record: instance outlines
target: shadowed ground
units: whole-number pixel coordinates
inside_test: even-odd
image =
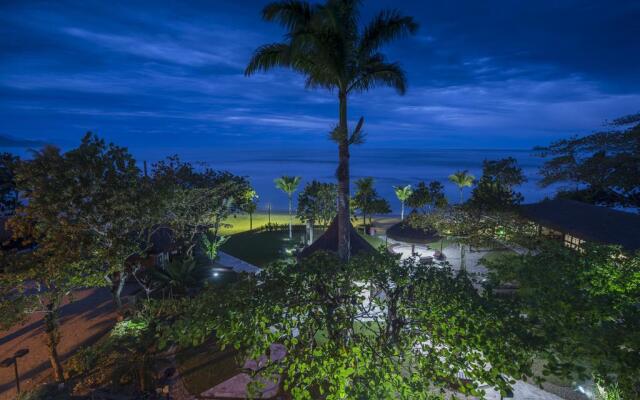
[[[62,337],[58,349],[63,361],[67,359],[77,350],[83,346],[92,344],[108,331],[116,323],[116,315],[110,291],[106,288],[79,290],[74,293],[74,301],[63,305],[61,315],[61,325]],[[19,367],[22,391],[30,388],[49,379],[51,372],[43,329],[42,314],[38,313],[32,315],[25,321],[0,334],[0,360],[11,356],[17,349],[28,348],[30,352],[19,360]],[[0,400],[15,399],[15,386],[13,368],[0,368]],[[130,293],[135,287],[129,285],[123,294]]]

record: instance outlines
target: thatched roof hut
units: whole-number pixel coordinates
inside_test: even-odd
[[[333,220],[326,231],[314,242],[309,246],[305,247],[299,255],[300,258],[304,258],[318,251],[338,252],[338,222],[336,216]],[[353,256],[363,252],[370,253],[376,252],[375,248],[357,232],[349,222],[350,235],[351,255]]]

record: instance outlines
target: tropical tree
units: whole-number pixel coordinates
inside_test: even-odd
[[[16,169],[20,161],[19,157],[13,155],[9,153],[0,153],[0,211],[13,212],[18,204],[18,192],[16,188]]]
[[[261,376],[282,375],[284,392],[297,399],[437,399],[439,389],[452,389],[471,395],[482,397],[481,382],[505,393],[514,382],[503,379],[501,375],[520,377],[528,375],[531,361],[526,333],[521,324],[522,316],[506,307],[495,307],[475,290],[466,274],[454,274],[449,267],[442,268],[413,259],[403,260],[386,252],[369,256],[356,256],[344,264],[333,254],[320,252],[296,264],[277,263],[262,271],[260,277],[243,280],[226,289],[206,289],[202,294],[183,303],[177,317],[167,322],[166,338],[181,344],[201,343],[215,333],[221,344],[241,349],[245,357],[254,358],[267,353],[272,343],[280,343],[287,348],[287,357],[276,363],[265,363]],[[377,288],[371,295],[366,288]]]
[[[326,228],[331,221],[335,216],[337,212],[336,200],[337,194],[337,184],[325,183],[314,180],[306,185],[298,197],[297,217],[303,221],[309,221],[313,226],[316,222]]]
[[[176,258],[170,262],[165,267],[155,268],[151,270],[151,280],[156,288],[167,291],[169,297],[179,296],[188,294],[190,290],[200,287],[207,281],[210,273],[209,265],[198,263],[192,258]]]
[[[396,10],[381,11],[363,29],[360,25],[359,0],[328,0],[320,4],[294,0],[272,2],[263,9],[262,16],[266,21],[278,23],[286,29],[286,41],[263,45],[256,50],[245,71],[245,75],[249,76],[259,71],[266,71],[278,67],[289,68],[306,76],[306,86],[310,88],[324,88],[338,94],[339,104],[339,122],[331,133],[331,139],[338,144],[339,164],[336,173],[338,181],[338,252],[342,261],[350,257],[350,177],[349,168],[350,146],[362,143],[364,138],[362,127],[365,120],[361,117],[354,130],[349,134],[348,121],[348,99],[351,94],[365,92],[377,86],[390,86],[402,95],[406,89],[405,73],[397,63],[388,62],[379,49],[395,39],[415,33],[419,27],[412,17],[403,16]]]
[[[247,202],[247,193],[252,189],[246,178],[234,175],[228,172],[209,169],[197,170],[189,163],[181,161],[176,155],[153,165],[151,181],[153,189],[161,210],[160,222],[171,228],[173,239],[182,253],[191,257],[202,235],[210,233],[217,237],[220,227],[229,215],[239,212],[244,212]]]
[[[404,220],[404,213],[405,203],[410,197],[413,191],[411,185],[407,185],[403,187],[401,186],[395,186],[394,189],[396,196],[401,203],[401,220]]]
[[[460,196],[460,204],[464,203],[463,202],[463,189],[466,187],[472,187],[475,177],[467,172],[468,170],[461,171],[457,171],[453,174],[449,175],[448,179],[458,187]]]
[[[245,200],[246,202],[244,206],[245,211],[249,214],[250,220],[250,230],[252,230],[252,217],[255,212],[257,208],[258,197],[257,192],[253,189],[248,189],[245,193]]]
[[[542,177],[540,184],[544,187],[557,184],[565,184],[560,193],[560,197],[609,206],[634,207],[640,211],[640,113],[613,120],[609,125],[607,130],[576,138],[565,139],[554,142],[548,146],[535,148],[538,154],[547,159],[540,170]]]
[[[292,239],[292,222],[293,218],[292,213],[292,206],[293,194],[297,189],[301,181],[301,177],[297,176],[283,176],[274,180],[276,187],[286,193],[288,197],[289,228],[289,239]]]
[[[501,160],[485,160],[483,163],[483,174],[473,191],[469,203],[471,207],[484,212],[489,211],[506,211],[521,203],[523,199],[522,194],[514,190],[515,187],[527,181],[527,180],[517,162],[512,156]]]
[[[357,180],[355,183],[356,187],[356,192],[352,200],[353,206],[356,210],[360,210],[362,217],[363,225],[366,225],[366,217],[369,216],[369,222],[371,225],[371,214],[385,214],[391,212],[390,207],[386,199],[382,198],[378,193],[374,186],[374,181],[372,177],[366,177]]]
[[[49,146],[35,153],[32,160],[22,162],[16,172],[16,187],[25,194],[26,200],[8,221],[7,225],[15,240],[31,251],[4,251],[1,259],[4,272],[0,277],[2,320],[14,322],[29,313],[40,313],[43,317],[43,324],[50,361],[55,380],[64,381],[63,367],[58,352],[58,345],[61,339],[60,323],[60,310],[66,298],[72,298],[73,289],[105,285],[104,270],[96,267],[93,254],[97,250],[95,232],[83,222],[85,213],[96,205],[91,197],[100,197],[99,193],[90,195],[93,186],[86,187],[75,156],[61,153],[58,148]],[[102,262],[106,264],[115,258],[110,258]]]
[[[486,288],[498,286],[502,283],[517,283],[518,289],[515,297],[503,300],[531,322],[536,338],[547,350],[539,356],[547,361],[545,370],[555,375],[573,379],[588,379],[595,375],[597,382],[604,386],[615,385],[623,392],[622,398],[640,398],[640,335],[640,309],[637,302],[640,297],[640,253],[622,255],[619,247],[582,244],[580,251],[568,248],[556,240],[538,240],[537,250],[521,255],[505,255],[487,261],[490,285]]]

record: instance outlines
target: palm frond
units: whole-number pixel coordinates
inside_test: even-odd
[[[396,10],[383,10],[365,27],[359,46],[359,51],[361,55],[365,56],[375,51],[385,44],[400,38],[406,37],[417,32],[419,24],[415,22],[413,18],[409,16],[403,16]]]
[[[311,19],[314,12],[314,6],[305,1],[289,0],[269,3],[263,8],[262,15],[263,19],[267,21],[275,21],[287,29],[291,32],[297,31],[301,28],[308,24]]]
[[[245,76],[249,76],[259,71],[267,71],[276,67],[288,67],[292,65],[291,56],[291,49],[289,45],[285,43],[271,43],[259,47],[254,53],[244,72]]]
[[[349,139],[349,144],[352,145],[350,144],[356,145],[364,143],[364,142],[366,135],[362,129],[364,122],[364,117],[361,117],[358,122],[356,126]]]
[[[369,90],[375,87],[386,86],[395,89],[398,94],[403,95],[406,91],[407,80],[404,72],[398,63],[387,63],[379,60],[380,56],[376,54],[375,61],[362,68],[362,72],[358,77],[351,85],[348,90],[350,92],[352,91],[361,92]]]

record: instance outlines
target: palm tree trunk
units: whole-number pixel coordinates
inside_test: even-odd
[[[401,204],[401,220],[404,220],[404,201],[402,201]]]
[[[460,196],[460,204],[464,203],[463,202],[463,188],[461,187],[459,188]]]
[[[292,198],[290,194],[289,196],[289,238],[291,241],[292,237]]]
[[[252,213],[249,213],[250,219],[250,231],[252,231]]]
[[[349,259],[350,255],[349,208],[350,186],[349,157],[350,159],[348,137],[347,108],[347,95],[344,91],[339,94],[339,127],[341,134],[339,145],[339,163],[336,175],[338,180],[338,254],[341,260],[345,261]]]

